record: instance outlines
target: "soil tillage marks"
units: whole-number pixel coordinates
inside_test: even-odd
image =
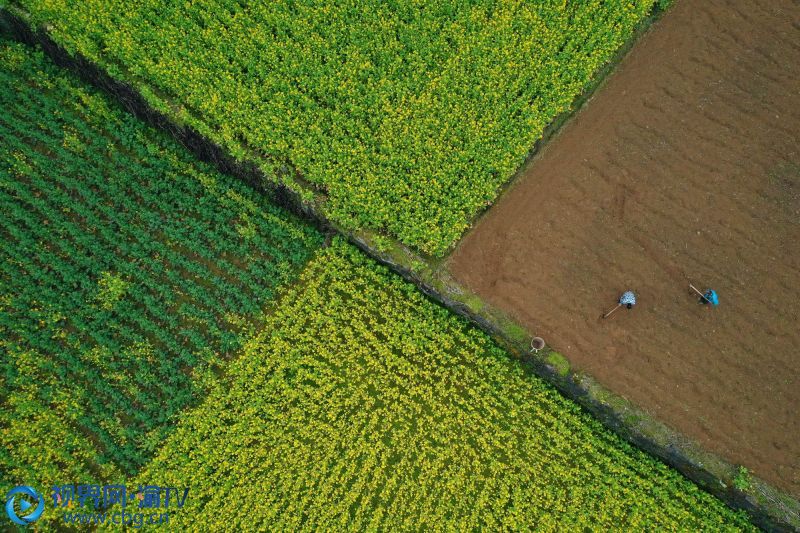
[[[800,388],[797,381],[800,347],[800,208],[797,203],[800,167],[800,5],[775,1],[769,8],[745,2],[683,0],[643,38],[589,104],[532,163],[523,176],[462,242],[448,262],[455,277],[493,304],[505,310],[610,389],[640,405],[660,419],[734,463],[743,464],[778,487],[800,496]],[[633,310],[602,322],[597,316],[628,287],[636,289],[638,304]],[[714,287],[723,303],[712,311],[685,292],[688,281]]]

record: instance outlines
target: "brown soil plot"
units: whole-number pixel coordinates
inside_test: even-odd
[[[778,487],[800,497],[800,153],[800,4],[787,0],[753,2],[746,0],[680,0],[637,44],[600,91],[532,163],[521,178],[463,240],[448,262],[454,276],[488,301],[505,310],[610,389],[640,405],[660,419],[734,463],[744,465]],[[621,309],[605,322],[599,318],[628,287],[636,291],[639,304],[632,310]],[[708,309],[686,290],[689,281],[702,288],[711,286],[720,294],[720,307]]]

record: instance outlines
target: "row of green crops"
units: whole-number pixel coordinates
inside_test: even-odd
[[[494,200],[501,185],[511,177],[550,121],[569,106],[602,64],[608,61],[652,7],[655,0],[559,1],[497,0],[292,1],[198,0],[183,2],[112,0],[72,2],[67,0],[12,0],[31,14],[34,25],[47,25],[52,36],[68,50],[83,54],[115,75],[136,85],[154,107],[195,128],[240,157],[256,157],[271,176],[273,167],[288,162],[303,178],[327,192],[327,214],[348,228],[365,227],[384,231],[426,252],[442,255],[465,230],[474,215]]]
[[[151,130],[46,62],[39,52],[0,40],[0,347],[0,469],[3,486],[88,479],[101,480],[135,472],[156,451],[183,409],[198,402],[221,362],[239,350],[242,339],[260,319],[279,287],[290,282],[322,241],[321,235],[234,180],[192,161],[190,155],[160,133]]]
[[[180,425],[140,476],[140,481],[190,489],[187,506],[171,515],[172,525],[190,524],[196,530],[440,530],[597,529],[619,528],[688,530],[748,529],[746,520],[663,464],[626,444],[543,382],[529,374],[481,332],[425,298],[409,284],[343,242],[335,239],[332,246],[319,252],[268,319],[262,332],[248,342],[204,403],[185,414]]]

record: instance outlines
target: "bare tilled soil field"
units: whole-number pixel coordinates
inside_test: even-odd
[[[576,366],[701,444],[794,495],[800,496],[800,157],[800,4],[787,0],[755,2],[744,0],[678,0],[673,9],[649,31],[577,117],[532,161],[524,175],[482,219],[449,259],[449,267],[459,280],[545,338]],[[638,305],[602,321],[601,316],[627,288],[637,292]],[[718,291],[720,306],[710,310],[687,291],[688,282]]]

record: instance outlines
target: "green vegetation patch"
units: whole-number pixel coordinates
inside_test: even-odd
[[[186,525],[203,530],[257,527],[284,530],[487,530],[540,528],[546,530],[615,529],[735,530],[749,528],[746,520],[663,464],[623,442],[541,380],[534,378],[481,332],[424,297],[413,287],[338,239],[312,261],[259,334],[245,344],[242,356],[229,365],[227,376],[200,406],[187,414],[140,479],[166,486],[191,487],[186,507],[170,516],[172,526]]]
[[[3,487],[25,482],[45,488],[54,482],[99,481],[135,472],[148,459],[174,425],[177,414],[204,395],[204,378],[214,366],[240,349],[242,336],[248,334],[280,287],[292,280],[322,240],[319,234],[234,180],[192,161],[190,155],[163,135],[147,128],[47,62],[38,51],[0,40],[0,363],[0,426],[3,443],[0,459]]]
[[[561,376],[565,376],[569,373],[570,367],[568,360],[561,354],[555,351],[550,351],[546,357],[546,362],[556,370]]]
[[[501,185],[514,174],[548,123],[568,108],[597,70],[611,58],[653,6],[654,0],[625,0],[561,2],[438,0],[351,0],[332,2],[201,0],[182,2],[111,0],[92,2],[15,0],[66,49],[83,54],[116,77],[135,84],[154,107],[191,126],[240,157],[255,157],[269,174],[287,162],[303,179],[328,193],[327,214],[347,227],[383,230],[407,244],[440,255],[464,232],[473,216],[495,199]]]

